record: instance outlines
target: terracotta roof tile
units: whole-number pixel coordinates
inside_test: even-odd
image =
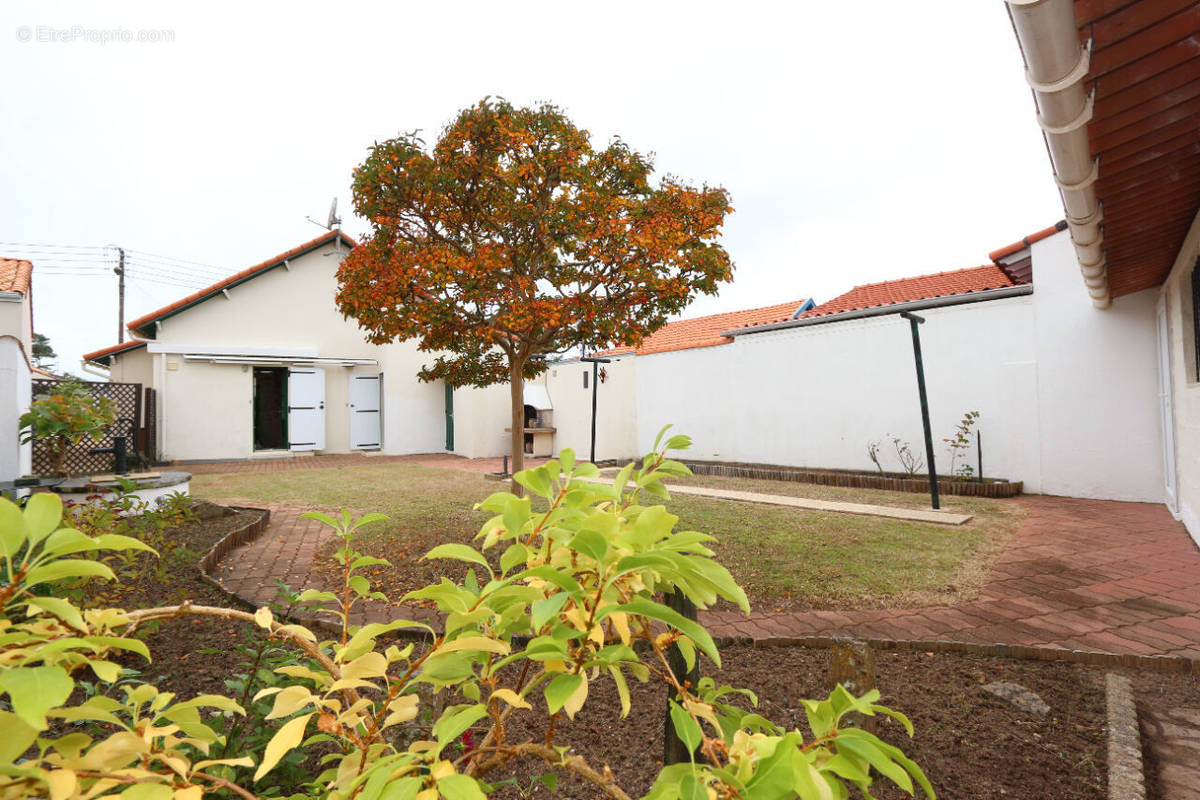
[[[994,262],[1004,258],[1028,247],[1034,243],[1066,229],[1067,225],[1066,220],[1061,220],[1054,225],[1027,236],[1016,242],[989,253],[988,258]]]
[[[618,347],[595,355],[606,356],[631,354],[644,355],[672,351],[715,346],[731,343],[733,339],[720,333],[741,327],[792,318],[808,300],[796,300],[787,303],[672,322],[647,337],[638,348]]]
[[[0,258],[0,291],[15,292],[24,295],[28,294],[31,284],[31,278],[33,266],[30,261],[18,259]]]
[[[983,266],[895,280],[859,286],[803,314],[801,318],[811,318],[852,311],[1007,287],[1017,285],[1012,278],[994,263]]]
[[[184,308],[219,293],[223,289],[277,266],[287,259],[335,240],[339,236],[352,248],[358,245],[353,239],[340,230],[334,230],[264,261],[233,274],[222,280],[159,309],[129,322],[126,327],[133,332],[151,323],[167,317]]]
[[[113,355],[145,346],[147,342],[143,340],[131,340],[118,344],[109,346],[96,351],[84,354],[82,358],[85,361],[106,364],[104,360]]]

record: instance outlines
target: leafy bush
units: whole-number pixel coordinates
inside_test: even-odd
[[[69,476],[63,464],[69,447],[78,443],[86,437],[97,438],[115,421],[118,406],[108,397],[94,397],[84,384],[77,380],[70,379],[58,383],[53,392],[38,397],[30,404],[30,409],[19,418],[20,442],[26,443],[36,439],[46,441],[50,451],[51,468],[54,475]]]
[[[698,758],[663,768],[648,797],[660,800],[711,798],[847,798],[851,784],[866,793],[874,770],[911,793],[915,784],[934,796],[921,770],[897,749],[865,731],[843,726],[846,714],[888,714],[912,731],[904,716],[877,705],[877,691],[857,698],[839,686],[826,701],[805,701],[809,732],[787,731],[724,700],[733,690],[703,678],[693,685],[671,670],[669,652],[677,647],[689,668],[702,657],[719,666],[720,654],[706,629],[659,601],[661,591],[680,593],[702,609],[722,597],[748,610],[745,594],[709,551],[707,534],[674,530],[677,519],[660,504],[643,504],[643,498],[668,499],[661,477],[688,474],[686,466],[665,456],[666,449],[687,446],[687,437],[673,437],[636,467],[631,463],[605,484],[592,464],[576,464],[572,453],[515,477],[548,510],[534,513],[531,498],[497,492],[479,504],[494,514],[479,531],[480,547],[445,543],[426,555],[472,565],[461,586],[446,579],[406,596],[433,601],[446,616],[442,631],[404,620],[355,626],[349,622],[357,604],[382,597],[359,571],[385,562],[354,550],[354,532],[383,518],[311,515],[333,527],[343,544],[336,555],[344,578],[340,592],[304,591],[295,601],[325,603],[338,621],[334,638],[322,641],[305,626],[284,623],[265,607],[255,612],[184,604],[136,611],[78,609],[65,599],[32,596],[30,587],[70,576],[114,577],[103,563],[69,554],[146,548],[136,539],[110,534],[91,537],[60,525],[61,508],[53,495],[36,495],[24,510],[0,500],[0,541],[7,584],[0,591],[0,693],[13,709],[0,711],[0,795],[70,800],[121,793],[128,800],[197,800],[208,791],[225,790],[253,799],[244,785],[259,784],[292,753],[321,751],[325,770],[304,790],[334,800],[482,800],[489,771],[512,759],[529,759],[578,774],[610,798],[628,797],[609,772],[554,743],[553,720],[578,714],[596,681],[613,681],[625,715],[630,711],[629,679],[663,681],[679,698],[669,709],[676,733]],[[244,715],[244,703],[210,694],[179,702],[174,694],[145,684],[124,685],[117,700],[100,693],[72,703],[72,690],[88,672],[106,684],[125,678],[108,656],[116,649],[149,655],[133,634],[140,623],[189,614],[246,620],[270,640],[297,648],[300,659],[275,661],[274,675],[249,703],[270,702],[267,719],[281,722],[257,759],[223,754],[226,715]],[[510,741],[505,732],[516,713],[550,715],[545,741]],[[384,639],[399,630],[423,633],[425,646]],[[478,730],[467,747],[462,735]]]

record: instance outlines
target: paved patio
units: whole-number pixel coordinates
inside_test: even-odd
[[[703,612],[702,619],[714,634],[763,639],[853,635],[876,638],[1030,645],[1122,654],[1200,657],[1200,552],[1181,525],[1160,505],[1038,496],[1014,499],[1029,510],[1025,522],[994,565],[977,599],[955,606],[847,611],[754,612],[748,616],[732,611]],[[330,534],[324,526],[301,518],[296,510],[273,509],[270,526],[259,540],[230,554],[215,569],[214,578],[247,601],[258,605],[274,599],[276,578],[296,588],[320,584],[311,569],[313,555]],[[375,604],[362,610],[360,620],[381,620],[406,610]]]

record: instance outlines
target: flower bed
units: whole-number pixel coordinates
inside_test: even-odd
[[[864,471],[804,468],[757,464],[685,461],[695,474],[798,482],[832,486],[924,493],[930,490],[927,476],[911,476],[901,473],[880,473]],[[1024,482],[993,478],[969,479],[938,476],[939,494],[993,498],[1008,498],[1021,493]]]

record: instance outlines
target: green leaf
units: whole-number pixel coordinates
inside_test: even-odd
[[[357,519],[351,528],[352,531],[369,524],[386,521],[390,518],[386,515],[381,513],[368,513]]]
[[[549,712],[553,714],[561,710],[566,701],[571,698],[581,685],[584,679],[582,675],[571,673],[561,673],[550,681],[545,690],[545,695]]]
[[[340,529],[340,523],[334,518],[326,514],[314,511],[301,513],[301,518],[315,520],[335,529]]]
[[[80,631],[87,632],[87,627],[84,622],[81,612],[71,603],[65,599],[52,597],[30,597],[27,601],[28,606],[39,608],[58,618]],[[31,608],[30,616],[33,616]]]
[[[778,741],[773,752],[758,762],[754,774],[746,783],[748,797],[790,797],[794,791],[795,783],[793,757],[800,742],[800,736],[794,732],[785,735]]]
[[[508,547],[502,555],[500,560],[501,572],[506,573],[515,566],[525,562],[528,558],[529,550],[523,543],[514,543]]]
[[[17,715],[7,711],[0,710],[0,763],[13,764],[35,741],[39,732],[38,728],[30,725]]]
[[[485,558],[472,547],[458,543],[446,543],[435,547],[425,554],[425,559],[453,559],[482,565],[490,571],[490,566]]]
[[[65,703],[74,689],[74,682],[63,668],[54,666],[8,668],[0,674],[0,689],[8,693],[13,711],[27,724],[39,730],[46,729],[46,712]]]
[[[301,743],[308,722],[315,712],[310,712],[289,721],[280,728],[267,745],[262,761],[254,775],[254,781],[258,781],[273,769],[285,755]]]
[[[683,776],[679,784],[680,800],[708,800],[709,796],[704,784],[693,774],[688,774]]]
[[[510,532],[515,534],[521,532],[526,522],[531,518],[531,501],[529,497],[518,498],[514,497],[505,504],[502,517],[505,528]]]
[[[120,793],[120,797],[124,800],[172,800],[175,790],[169,785],[162,783],[138,783],[131,786]]]
[[[27,535],[32,544],[39,542],[57,529],[62,516],[62,500],[57,494],[50,492],[35,493],[27,500],[24,512],[24,522]]]
[[[674,729],[680,740],[693,753],[703,741],[703,735],[700,726],[694,718],[676,701],[668,701],[670,715]]]
[[[612,678],[617,688],[622,710],[621,713],[622,718],[627,717],[631,709],[631,703],[629,690],[623,674],[618,666],[610,665],[608,671]]]
[[[465,775],[455,773],[439,780],[437,786],[438,790],[446,800],[489,800],[475,780]]]
[[[836,741],[836,746],[839,752],[846,751],[863,759],[882,774],[911,795],[914,787],[911,778],[906,770],[885,754],[870,741],[851,736],[839,736]]]
[[[601,562],[607,553],[607,542],[602,534],[595,530],[581,530],[567,543],[567,547],[588,556],[597,562]]]
[[[7,499],[0,496],[0,542],[1,554],[11,559],[16,555],[26,541],[26,534],[24,518],[19,507]]]
[[[449,709],[435,724],[433,730],[440,746],[444,747],[458,738],[476,722],[487,715],[487,707],[483,704],[474,704],[453,712]]]
[[[570,596],[565,593],[560,592],[533,604],[531,610],[532,629],[535,633],[540,630],[549,620],[557,615]]]
[[[413,800],[423,787],[423,780],[415,777],[406,777],[390,783],[385,787],[380,795],[379,800]]]
[[[26,586],[32,586],[43,583],[49,583],[72,577],[102,577],[110,580],[116,578],[110,568],[99,562],[81,559],[63,559],[35,568],[27,574],[25,581]]]
[[[603,609],[609,613],[624,612],[656,619],[673,627],[689,637],[714,663],[719,668],[721,664],[718,650],[710,634],[697,622],[686,618],[672,609],[643,597],[636,597],[628,603],[614,607],[610,606]]]

